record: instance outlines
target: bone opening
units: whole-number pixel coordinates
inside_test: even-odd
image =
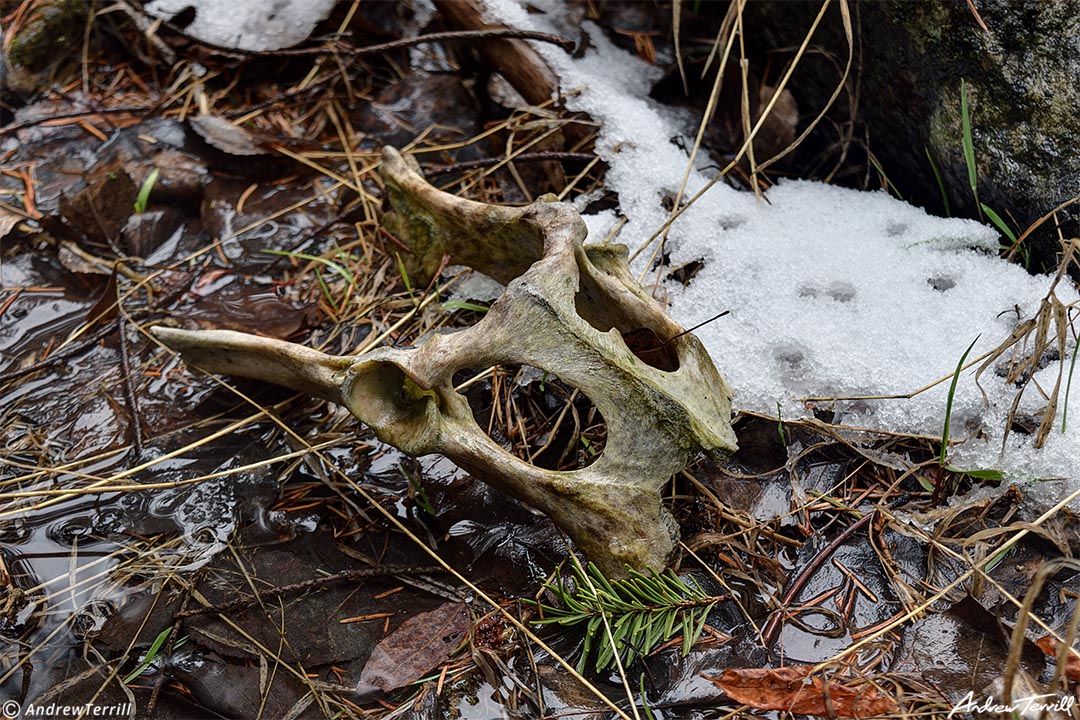
[[[391,362],[373,361],[357,365],[348,394],[348,405],[351,411],[374,430],[380,438],[412,454],[423,454],[433,451],[437,429],[437,393],[419,386],[402,368]]]
[[[653,327],[648,324],[648,319],[632,316],[617,298],[612,298],[599,284],[587,276],[582,276],[580,288],[575,296],[575,308],[579,316],[600,332],[608,332],[613,329],[618,330],[630,351],[645,364],[666,372],[673,372],[679,369],[680,364],[675,343],[669,343],[668,329],[661,327]]]
[[[475,422],[491,439],[516,457],[534,466],[548,470],[569,471],[591,466],[600,458],[607,444],[607,425],[601,413],[586,393],[560,379],[553,373],[529,366],[501,365],[486,370],[471,368],[457,371],[453,379],[455,388],[468,402]]]

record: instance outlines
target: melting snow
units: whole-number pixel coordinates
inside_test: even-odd
[[[319,22],[328,17],[337,0],[227,0],[152,0],[142,9],[150,15],[170,21],[183,12],[194,12],[194,17],[183,31],[195,38],[221,47],[252,51],[276,50],[293,46],[305,40]]]
[[[828,407],[846,425],[940,437],[951,375],[968,345],[979,336],[969,360],[995,348],[1023,321],[1032,317],[1051,288],[1052,277],[1029,275],[1021,268],[997,258],[998,232],[971,220],[937,218],[881,192],[862,192],[803,181],[784,181],[769,191],[767,202],[717,183],[672,224],[665,248],[672,268],[697,259],[705,264],[688,286],[666,283],[671,314],[688,327],[728,309],[732,313],[696,331],[733,388],[735,408],[787,418],[807,417],[817,407]],[[663,199],[676,195],[689,157],[671,138],[687,134],[672,112],[647,98],[659,70],[611,44],[597,25],[585,23],[591,46],[579,60],[543,43],[534,45],[560,76],[563,93],[580,89],[567,103],[602,123],[596,151],[610,165],[605,186],[619,195],[619,214],[627,219],[615,238],[635,250],[668,221]],[[1003,454],[1001,437],[1016,388],[990,370],[976,384],[971,370],[960,375],[954,407],[952,438],[966,437],[979,428],[985,439],[969,440],[953,451],[952,462],[966,468],[998,468],[1015,477],[1079,477],[1073,461],[1080,456],[1080,405],[1073,405],[1078,420],[1060,432],[1066,384],[1063,379],[1056,425],[1042,450],[1032,449],[1032,436],[1012,433]],[[563,5],[530,0],[545,13],[529,13],[513,0],[487,0],[491,19],[515,27],[568,34]],[[592,242],[600,242],[617,227],[614,212],[586,216]],[[854,399],[812,403],[805,398],[906,395],[944,378],[943,382],[908,399]],[[1060,362],[1052,361],[1034,377],[1048,392],[1054,385]],[[1018,411],[1033,414],[1046,403],[1030,386]],[[691,197],[708,182],[711,173],[693,170],[684,197]],[[634,269],[655,282],[649,263],[652,246],[638,257]],[[1059,301],[1068,305],[1078,299],[1071,281],[1056,288]]]

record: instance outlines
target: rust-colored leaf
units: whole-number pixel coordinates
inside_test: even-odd
[[[780,711],[826,717],[861,718],[873,717],[898,712],[899,708],[894,699],[883,695],[871,684],[866,681],[825,679],[809,676],[811,666],[794,666],[777,669],[728,669],[718,678],[707,678],[717,685],[732,699],[757,710]]]
[[[1080,682],[1080,651],[1075,649],[1071,649],[1066,658],[1064,673],[1067,680],[1071,682]],[[1048,656],[1055,659],[1058,651],[1059,643],[1052,637],[1048,635],[1041,638],[1035,642],[1036,646]]]
[[[471,617],[463,603],[446,603],[435,609],[411,617],[378,644],[374,649],[362,672],[358,687],[361,692],[373,688],[388,692],[406,685],[418,679],[447,660],[459,645],[470,627]]]

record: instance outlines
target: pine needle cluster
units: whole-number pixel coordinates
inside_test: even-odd
[[[531,602],[541,613],[538,624],[578,628],[584,624],[584,646],[576,669],[583,671],[591,657],[595,656],[595,670],[600,673],[613,666],[615,648],[624,667],[649,653],[678,634],[682,635],[682,649],[684,656],[701,636],[710,611],[727,596],[711,596],[691,577],[683,579],[668,568],[662,574],[654,571],[647,575],[628,567],[629,578],[623,580],[609,581],[592,562],[584,570],[579,563],[574,563],[570,580],[558,573],[553,583],[545,584],[545,588],[557,600],[557,605]]]

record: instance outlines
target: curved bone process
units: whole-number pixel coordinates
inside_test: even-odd
[[[672,320],[631,276],[624,245],[584,245],[586,226],[571,206],[543,199],[521,208],[499,207],[454,197],[429,185],[395,149],[385,149],[382,171],[393,210],[384,216],[384,225],[413,251],[406,261],[409,276],[426,285],[448,257],[506,284],[506,289],[476,325],[450,334],[436,335],[415,348],[378,348],[357,356],[331,356],[296,344],[230,331],[192,331],[156,326],[153,334],[202,371],[259,379],[315,395],[343,405],[385,441],[412,455],[442,453],[472,475],[548,514],[598,566],[612,577],[624,577],[627,567],[660,570],[677,555],[678,528],[659,498],[662,486],[699,450],[722,458],[737,448],[730,422],[730,392],[701,343]],[[455,372],[507,364],[526,365],[544,370],[587,394],[607,422],[607,446],[593,465],[574,471],[547,471],[520,460],[495,443],[476,423],[466,398],[453,389]],[[635,352],[625,339],[643,336],[670,340]]]

